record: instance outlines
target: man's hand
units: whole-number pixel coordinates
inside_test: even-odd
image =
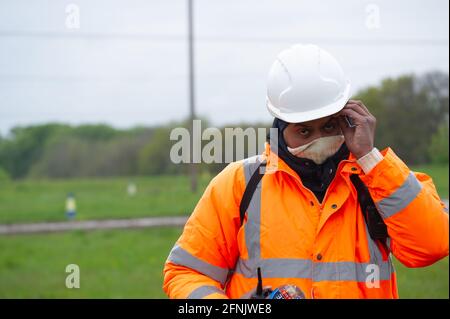
[[[376,118],[372,115],[361,101],[349,100],[345,107],[339,112],[332,116],[337,117],[341,129],[345,138],[345,142],[348,148],[356,157],[358,159],[370,152],[374,146],[374,141],[376,122]],[[350,117],[355,127],[349,128],[344,118],[344,116]]]

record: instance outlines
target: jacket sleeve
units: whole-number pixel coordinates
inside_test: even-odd
[[[233,269],[238,256],[237,233],[240,227],[239,202],[243,192],[244,175],[241,161],[230,164],[211,181],[195,208],[185,226],[182,234],[171,251],[164,268],[164,276],[163,289],[170,298],[227,298],[224,288],[230,269]]]
[[[395,257],[407,267],[425,267],[448,255],[449,249],[449,223],[448,210],[440,199],[432,180],[429,176],[423,173],[410,171],[404,162],[398,158],[391,148],[387,148],[382,151],[383,159],[367,174],[360,176],[362,181],[366,184],[379,211],[382,216],[387,227],[390,240],[389,247]]]

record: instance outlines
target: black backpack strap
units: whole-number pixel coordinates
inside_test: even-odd
[[[381,240],[384,244],[388,236],[387,227],[378,211],[368,190],[366,185],[361,180],[357,174],[352,174],[350,178],[357,191],[358,201],[360,205],[369,233],[370,237],[374,240]]]
[[[247,210],[252,198],[255,191],[264,174],[265,170],[262,174],[260,168],[266,166],[266,162],[261,162],[257,167],[256,169],[251,176],[251,177],[246,186],[243,196],[241,200],[239,210],[240,208],[240,222],[242,226],[245,216],[245,214]]]

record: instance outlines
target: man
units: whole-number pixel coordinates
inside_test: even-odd
[[[411,171],[389,146],[381,152],[374,147],[376,119],[361,101],[350,100],[350,85],[337,61],[325,51],[313,45],[296,45],[280,54],[269,73],[267,107],[275,118],[273,126],[278,129],[278,142],[269,141],[262,156],[231,163],[211,181],[188,221],[181,236],[170,253],[164,269],[164,289],[170,298],[248,298],[254,294],[257,283],[257,271],[261,270],[264,286],[277,287],[287,284],[298,286],[307,298],[398,298],[396,276],[390,257],[391,253],[407,267],[425,267],[448,255],[448,212],[438,195],[430,177],[422,173]],[[249,205],[244,208],[245,216],[241,221],[240,209],[244,193],[263,162],[267,170],[250,196]],[[375,204],[375,211],[362,210],[361,201]],[[374,224],[383,226],[388,232],[374,231]],[[368,191],[366,198],[360,197],[362,187]],[[355,178],[364,184],[356,189]]]

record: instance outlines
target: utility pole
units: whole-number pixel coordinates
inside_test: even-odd
[[[193,137],[193,121],[195,118],[195,90],[194,57],[194,37],[193,14],[193,0],[188,0],[188,53],[189,75],[189,106],[190,110],[189,115],[189,124],[190,128],[191,138]],[[197,167],[193,161],[194,155],[193,157],[194,148],[192,142],[191,147],[191,162],[189,167],[191,180],[191,191],[196,193],[197,187]]]

